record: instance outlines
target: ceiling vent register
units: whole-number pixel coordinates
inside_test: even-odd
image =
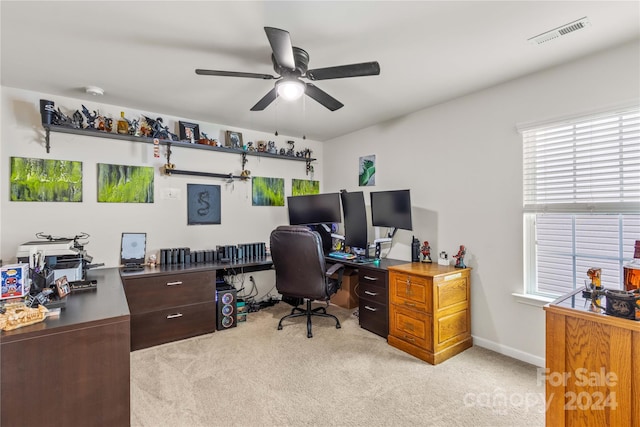
[[[534,44],[542,44],[566,35],[578,30],[582,29],[590,25],[590,21],[587,17],[583,17],[583,18],[546,32],[533,37],[527,40]]]

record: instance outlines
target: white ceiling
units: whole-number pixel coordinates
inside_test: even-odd
[[[196,123],[200,121],[291,135],[322,141],[382,122],[441,102],[633,40],[640,38],[640,1],[336,1],[257,2],[253,1],[127,1],[1,1],[1,85],[80,99],[89,104],[97,100],[84,92],[84,87],[95,84],[106,91],[100,102],[152,113],[173,115]],[[271,51],[263,26],[272,26],[290,31],[293,45],[308,50],[310,69],[378,60],[381,68],[381,75],[320,81],[313,83],[346,105],[333,113],[308,97],[290,104],[279,99],[260,113],[249,109],[274,86],[273,80],[195,75],[195,68],[274,74],[270,58]],[[530,44],[526,39],[586,16],[592,25],[542,45]],[[80,106],[65,106],[70,110]]]

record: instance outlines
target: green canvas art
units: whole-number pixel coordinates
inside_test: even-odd
[[[292,179],[292,196],[308,195],[319,194],[319,181],[311,180]]]
[[[254,177],[252,180],[252,206],[284,206],[284,178],[276,178]]]
[[[11,157],[10,201],[68,202],[82,202],[82,162],[74,161],[29,158]]]
[[[154,203],[154,168],[152,167],[105,164],[98,163],[97,167],[98,179],[98,192],[97,196],[98,202],[121,203]]]

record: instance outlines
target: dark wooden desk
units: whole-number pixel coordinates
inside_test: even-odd
[[[5,426],[62,426],[66,425],[89,426],[126,426],[130,424],[130,330],[129,311],[118,270],[114,268],[91,271],[88,278],[98,280],[97,290],[74,293],[67,297],[66,307],[58,317],[48,318],[43,322],[7,332],[0,332],[1,375],[0,390],[0,425]]]
[[[388,268],[392,266],[408,264],[408,261],[385,258],[373,263],[360,263],[349,260],[340,260],[335,258],[325,257],[327,263],[339,263],[344,264],[347,268],[357,271],[358,277],[357,294],[359,301],[359,322],[361,327],[382,337],[387,339],[389,329],[388,298]]]
[[[121,276],[131,315],[131,350],[137,350],[182,339],[215,332],[216,328],[216,275],[221,274],[239,273],[269,269],[273,266],[270,256],[264,258],[250,261],[221,263],[175,264],[147,267],[141,272],[122,272]]]

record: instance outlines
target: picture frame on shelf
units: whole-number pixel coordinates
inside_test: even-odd
[[[225,134],[225,146],[229,148],[233,148],[240,149],[244,146],[243,145],[242,133],[238,132],[232,131],[227,130]]]
[[[196,143],[199,141],[200,137],[199,125],[194,123],[179,121],[179,135],[180,141],[188,141],[191,143]]]

